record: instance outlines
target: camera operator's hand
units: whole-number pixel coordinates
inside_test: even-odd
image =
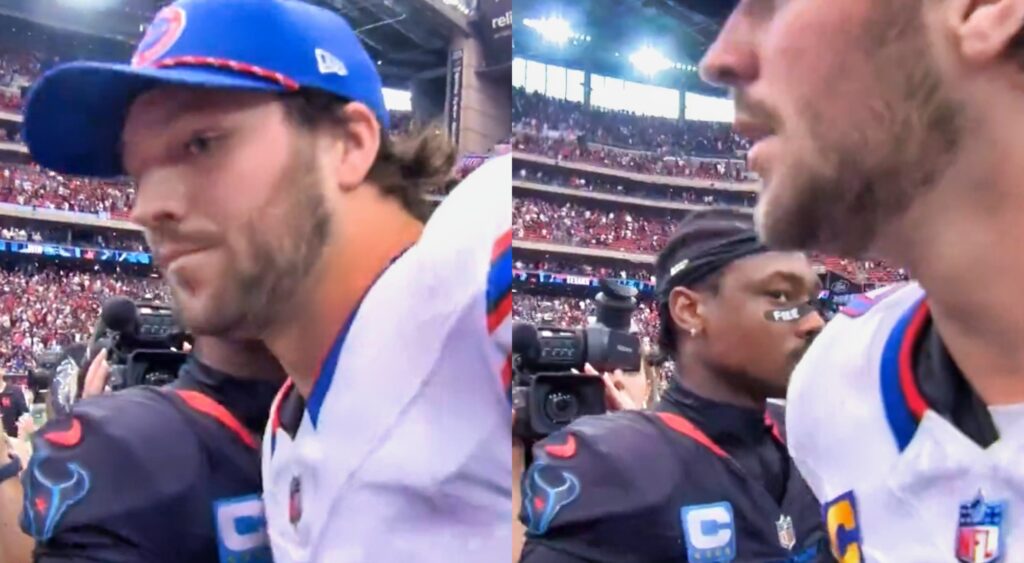
[[[611,412],[623,410],[638,410],[640,407],[629,394],[621,380],[623,376],[622,370],[617,370],[612,374],[607,373],[599,374],[589,363],[585,365],[584,372],[589,375],[600,376],[604,382],[605,386],[605,397],[607,410]]]
[[[107,362],[108,350],[104,347],[96,356],[92,361],[89,367],[84,381],[82,393],[82,398],[87,398],[100,395],[106,391],[106,387],[110,374],[110,368]]]
[[[19,418],[16,424],[18,433],[17,436],[18,440],[28,441],[36,429],[34,420],[29,412],[19,417]]]

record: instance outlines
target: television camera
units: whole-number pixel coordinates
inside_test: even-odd
[[[620,284],[610,279],[602,279],[596,301],[596,320],[586,328],[572,329],[517,323],[513,328],[513,406],[515,410],[514,434],[528,442],[543,438],[585,415],[605,413],[605,391],[602,377],[584,374],[584,367],[588,363],[600,373],[617,371],[639,371],[641,362],[641,346],[639,336],[630,332],[631,317],[637,306],[637,290]]]

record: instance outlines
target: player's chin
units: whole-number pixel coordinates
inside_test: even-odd
[[[187,281],[178,279],[171,282],[171,287],[178,319],[189,331],[202,335],[213,334],[221,323],[218,317],[222,316],[225,304],[218,296],[223,293],[223,288],[218,287],[215,279],[191,279]]]
[[[772,249],[783,251],[798,251],[815,250],[820,237],[818,221],[818,217],[808,213],[808,209],[814,207],[801,200],[807,196],[800,186],[791,184],[785,187],[779,187],[763,195],[755,211],[755,225],[761,240]]]

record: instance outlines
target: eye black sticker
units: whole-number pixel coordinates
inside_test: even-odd
[[[795,322],[817,309],[815,306],[809,303],[805,303],[794,307],[766,311],[765,316],[766,320],[773,322]]]

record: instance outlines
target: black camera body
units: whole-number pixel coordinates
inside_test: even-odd
[[[597,312],[595,322],[583,329],[569,329],[553,327],[538,327],[520,322],[513,328],[513,361],[514,381],[512,395],[515,418],[514,434],[528,442],[538,440],[566,426],[581,416],[605,413],[605,389],[601,377],[584,374],[584,366],[589,363],[600,373],[617,371],[639,371],[641,359],[641,345],[638,335],[630,333],[630,319],[637,306],[637,290],[605,278],[600,284],[602,290],[596,297]]]
[[[108,360],[110,367],[109,385],[112,391],[140,385],[159,386],[168,384],[176,380],[180,368],[189,354],[182,351],[185,343],[190,341],[190,336],[178,324],[170,307],[157,303],[136,303],[126,298],[118,297],[105,302],[101,316],[101,329],[96,333],[109,335]]]

